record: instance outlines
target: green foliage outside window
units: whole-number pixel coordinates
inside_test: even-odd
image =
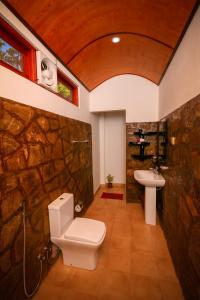
[[[57,90],[60,95],[66,99],[71,102],[73,101],[72,92],[72,90],[64,84],[60,82],[58,82],[57,86]]]
[[[23,58],[22,53],[21,53],[18,51],[8,43],[1,38],[0,39],[0,60],[1,60],[10,65],[19,71],[23,71]]]

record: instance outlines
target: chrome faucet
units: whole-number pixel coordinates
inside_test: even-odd
[[[155,174],[159,174],[160,168],[157,164],[153,169],[153,171]]]
[[[155,174],[159,174],[160,172],[159,173],[160,169],[160,163],[159,156],[158,158],[155,154],[152,159],[153,164],[153,168],[152,169]]]
[[[151,168],[148,169],[151,170],[156,174],[159,174],[160,172],[160,168],[157,164],[155,167]]]

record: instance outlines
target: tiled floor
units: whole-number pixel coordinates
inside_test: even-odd
[[[48,274],[34,298],[34,300],[76,300],[121,300],[183,300],[181,289],[174,270],[163,233],[159,225],[153,226],[144,224],[144,213],[142,207],[138,204],[127,204],[125,201],[104,199],[100,198],[102,191],[124,193],[123,188],[103,189],[99,190],[92,204],[85,215],[86,217],[104,221],[107,227],[107,232],[105,240],[100,250],[99,262],[96,270],[92,271],[83,270],[62,265],[62,258],[60,257]]]

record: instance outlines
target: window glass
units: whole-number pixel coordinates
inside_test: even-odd
[[[23,54],[17,50],[2,38],[0,36],[0,59],[6,63],[10,65],[14,68],[21,72],[23,72]]]

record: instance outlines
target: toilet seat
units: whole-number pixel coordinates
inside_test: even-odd
[[[76,217],[72,222],[64,234],[64,238],[76,241],[89,242],[89,243],[98,244],[102,239],[105,235],[106,228],[104,223],[100,221],[90,219],[86,218],[80,218]]]

